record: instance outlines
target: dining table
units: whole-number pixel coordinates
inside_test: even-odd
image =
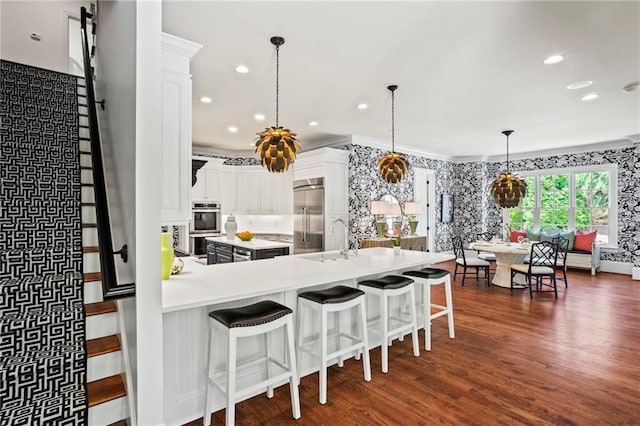
[[[500,241],[495,242],[481,241],[476,241],[469,246],[474,250],[494,253],[496,256],[496,268],[492,283],[494,285],[509,288],[511,287],[511,264],[523,264],[526,257],[530,251],[530,245],[526,244]],[[525,277],[518,273],[514,278],[514,288],[524,288],[528,286]]]

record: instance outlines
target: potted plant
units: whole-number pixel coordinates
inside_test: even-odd
[[[394,255],[398,255],[400,254],[401,246],[401,238],[399,234],[398,234],[396,238],[392,238],[390,241],[394,252]]]

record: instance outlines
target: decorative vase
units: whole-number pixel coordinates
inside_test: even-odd
[[[409,223],[410,231],[411,235],[416,235],[416,231],[418,223],[418,219],[417,221],[414,215],[413,217],[410,218],[408,222]]]
[[[384,238],[384,226],[385,224],[383,215],[379,215],[376,219],[376,223],[375,221],[376,226],[377,238],[380,239]]]
[[[225,223],[225,229],[227,240],[234,240],[237,230],[237,223],[233,214],[230,214],[227,219]]]
[[[170,277],[174,259],[174,252],[169,243],[169,233],[163,232],[161,235],[161,273],[163,281]]]

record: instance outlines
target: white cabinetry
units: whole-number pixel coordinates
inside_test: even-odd
[[[340,218],[349,224],[348,203],[348,159],[349,155],[347,151],[328,148],[323,148],[317,150],[301,153],[293,166],[295,180],[316,178],[320,177],[324,178],[324,203],[325,209],[324,213],[325,239],[324,246],[326,251],[341,249],[344,243],[344,228],[339,224],[333,228],[335,232],[331,233],[331,222]]]
[[[196,182],[193,186],[191,192],[193,201],[221,202],[221,177],[224,159],[203,157],[192,157],[195,159],[206,161],[205,165],[196,172]]]
[[[165,225],[185,225],[189,223],[191,212],[191,155],[192,91],[191,76],[189,66],[191,59],[202,46],[198,44],[164,33],[162,33],[162,78],[161,82],[162,102],[161,106],[162,114],[161,160],[162,172],[162,195],[161,222]]]

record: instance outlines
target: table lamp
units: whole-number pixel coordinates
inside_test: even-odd
[[[421,204],[416,202],[406,202],[404,212],[409,217],[409,221],[408,221],[411,233],[411,235],[415,235],[418,222],[416,218],[416,214],[421,214]]]
[[[371,214],[375,216],[375,221],[377,236],[381,240],[384,236],[384,228],[385,220],[384,216],[386,215],[388,210],[387,205],[389,204],[384,201],[371,201]]]

